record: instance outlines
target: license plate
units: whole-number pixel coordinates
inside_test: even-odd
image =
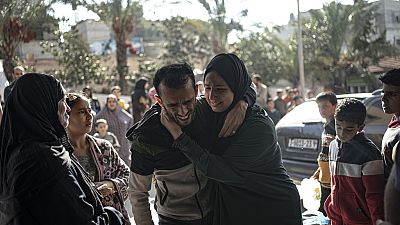
[[[309,149],[313,149],[313,150],[317,149],[318,145],[318,140],[312,139],[308,139],[290,138],[289,141],[288,146],[294,148]]]

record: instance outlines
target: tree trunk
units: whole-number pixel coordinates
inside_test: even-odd
[[[126,76],[128,72],[127,59],[127,54],[125,44],[125,32],[122,31],[122,28],[120,33],[116,33],[116,42],[117,50],[116,54],[117,60],[117,69],[119,77],[119,85],[121,88],[123,93],[129,93],[125,77]]]
[[[16,42],[16,38],[13,38],[5,33],[3,33],[3,40],[4,42],[1,50],[4,56],[3,65],[3,69],[6,77],[10,84],[14,79],[13,72],[13,70],[14,66],[15,68],[14,60],[17,43]]]
[[[6,56],[5,57],[3,61],[3,67],[4,73],[9,83],[11,83],[13,80],[14,82],[13,69],[15,66],[13,62],[13,55],[11,58]]]

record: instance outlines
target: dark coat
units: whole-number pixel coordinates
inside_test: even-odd
[[[73,150],[67,139],[65,129],[61,124],[58,116],[59,101],[63,99],[65,94],[61,84],[54,77],[42,74],[26,74],[17,81],[9,97],[0,128],[0,224],[17,225],[32,225],[39,224],[43,225],[92,224],[122,224],[114,209],[108,210],[102,206],[100,196],[75,157],[71,154]]]
[[[246,118],[241,127],[231,139],[229,147],[221,146],[221,142],[208,149],[204,149],[184,133],[175,141],[174,146],[179,148],[205,175],[217,182],[216,203],[214,210],[214,225],[270,224],[289,225],[301,225],[301,215],[299,194],[296,187],[287,174],[282,164],[280,147],[277,143],[277,137],[272,120],[268,118],[260,108],[254,106],[248,112]],[[226,149],[221,154],[221,148]]]
[[[268,116],[265,111],[257,106],[248,107],[245,119],[242,124],[233,136],[226,138],[218,138],[209,147],[203,146],[196,140],[203,137],[197,135],[192,138],[185,133],[176,139],[173,146],[180,149],[192,162],[199,169],[208,177],[216,181],[217,185],[216,198],[214,210],[214,225],[270,224],[289,225],[302,225],[299,194],[296,187],[287,174],[282,164],[280,148],[277,141],[277,137],[273,122]],[[234,95],[231,105],[223,112],[212,112],[201,122],[213,130],[207,136],[213,138],[220,130],[225,120],[226,116],[236,103],[242,99],[248,91],[251,81],[244,64],[236,55],[221,53],[214,57],[207,66],[204,79],[214,70],[227,84]]]

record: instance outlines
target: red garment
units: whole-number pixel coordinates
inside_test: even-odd
[[[376,146],[363,133],[359,133],[349,142],[343,143],[336,139],[331,143],[329,159],[332,182],[331,185],[331,193],[325,202],[324,207],[328,216],[331,220],[331,225],[356,225],[361,224],[370,225],[374,225],[378,219],[384,219],[384,210],[383,203],[385,182],[382,156]]]
[[[400,122],[397,118],[396,116],[393,116],[391,120],[388,125],[389,128],[396,128],[400,126]]]
[[[290,103],[292,99],[287,95],[286,95],[283,100],[287,103],[285,104],[289,104]]]

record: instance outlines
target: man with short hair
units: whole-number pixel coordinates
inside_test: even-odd
[[[211,181],[196,168],[179,149],[172,147],[174,139],[161,123],[160,118],[161,106],[184,130],[192,135],[199,136],[199,144],[212,145],[212,135],[219,131],[208,131],[206,124],[201,124],[201,118],[210,110],[206,102],[201,100],[196,100],[195,81],[193,72],[190,66],[186,64],[173,64],[162,67],[156,72],[153,82],[157,93],[156,97],[158,104],[153,105],[145,114],[142,120],[131,128],[127,133],[127,138],[132,141],[131,154],[132,158],[130,179],[128,192],[131,203],[135,221],[137,225],[153,225],[148,198],[153,176],[155,180],[156,194],[155,207],[159,216],[159,225],[212,225],[212,198],[214,191]],[[240,100],[239,110],[234,110],[233,116],[226,116],[232,118],[244,117],[248,104]],[[231,123],[228,118],[225,123],[230,125],[228,135],[233,134],[242,121]],[[255,99],[255,91],[253,95],[251,105]]]
[[[267,103],[266,105],[268,93],[267,91],[267,87],[266,85],[262,83],[262,79],[260,75],[258,74],[254,74],[252,78],[252,80],[255,85],[257,89],[256,104],[263,108],[267,108]]]
[[[384,161],[384,166],[385,178],[387,178],[384,201],[385,207],[385,218],[386,222],[378,221],[376,225],[394,225],[400,223],[400,217],[398,211],[400,204],[400,154],[399,150],[400,130],[400,123],[399,119],[400,113],[400,69],[394,69],[385,73],[379,77],[383,84],[382,109],[387,114],[394,114],[392,119],[390,122],[382,140],[382,153]]]
[[[385,172],[385,178],[388,178],[393,164],[392,156],[392,152],[395,145],[400,139],[400,122],[399,118],[400,114],[400,69],[394,69],[385,73],[379,77],[383,84],[383,88],[382,105],[383,111],[387,114],[393,114],[392,120],[391,120],[385,133],[382,140],[382,152],[384,160]]]
[[[284,99],[283,98],[283,90],[281,89],[277,89],[276,91],[276,95],[277,95],[274,101],[275,107],[280,113],[281,117],[282,118],[287,112],[287,105]]]
[[[14,79],[4,90],[4,101],[6,104],[7,99],[13,88],[15,84],[15,81],[19,79],[19,78],[25,74],[25,69],[21,66],[15,66],[13,70],[13,79]]]

